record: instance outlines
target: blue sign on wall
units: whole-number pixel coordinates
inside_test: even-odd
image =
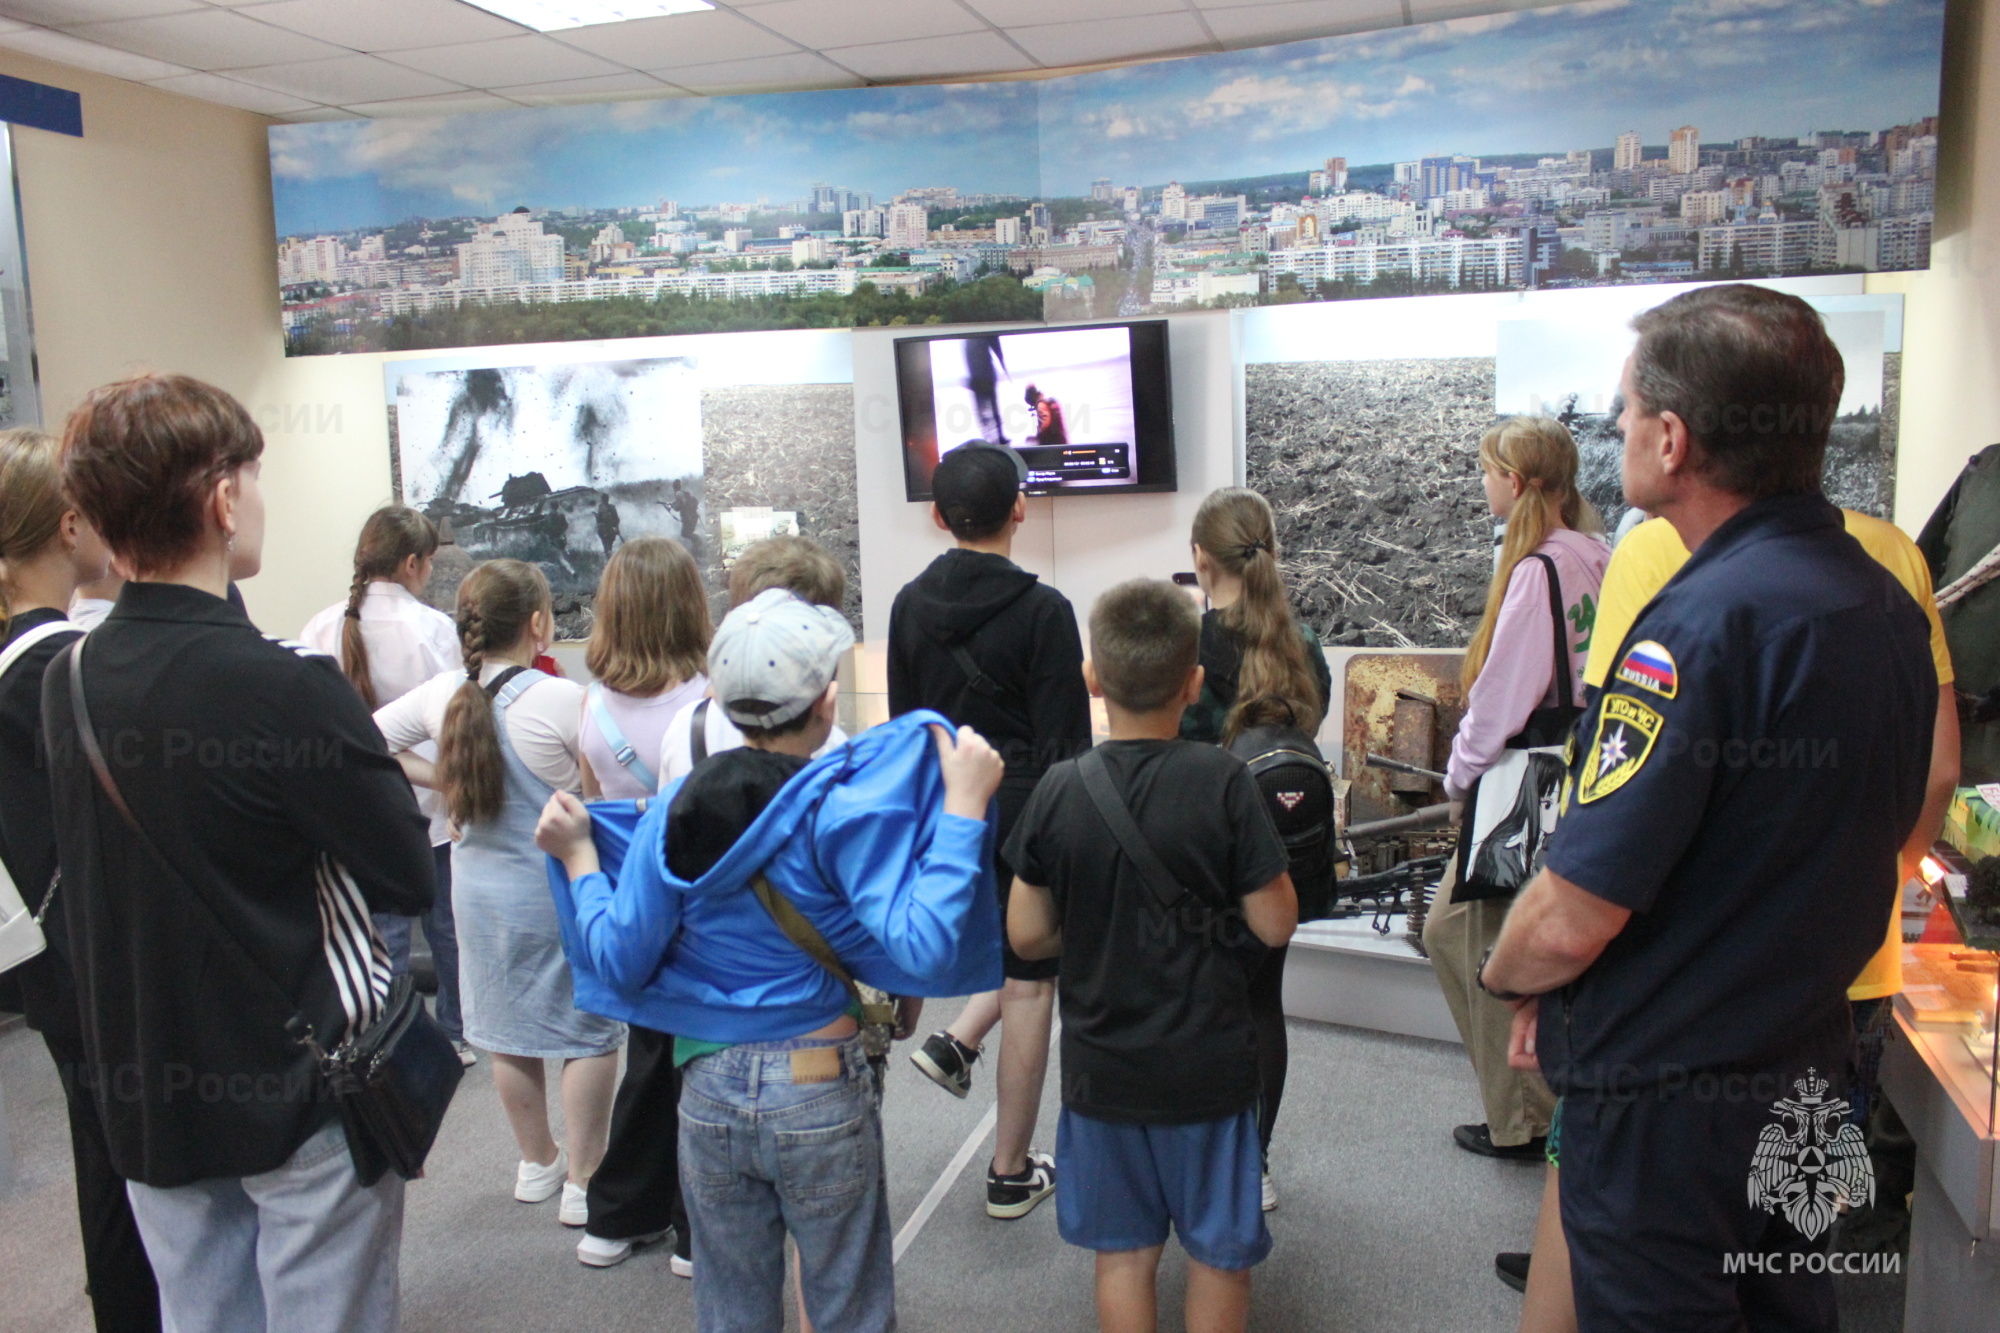
[[[81,137],[83,133],[80,95],[76,92],[0,74],[0,121]]]

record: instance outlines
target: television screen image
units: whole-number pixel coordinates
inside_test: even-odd
[[[931,476],[940,458],[954,448],[982,441],[1018,450],[1026,467],[1025,492],[1046,495],[1173,490],[1175,476],[1164,320],[1133,324],[1045,329],[898,340],[896,354],[908,496],[911,501],[929,500]]]

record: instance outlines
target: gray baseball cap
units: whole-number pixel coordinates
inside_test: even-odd
[[[728,613],[715,635],[708,652],[710,686],[728,717],[740,726],[775,728],[800,717],[823,694],[837,673],[839,657],[855,643],[851,627],[838,610],[805,602],[783,588],[771,588]]]

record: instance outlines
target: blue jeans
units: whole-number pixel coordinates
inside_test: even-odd
[[[436,870],[436,892],[431,909],[421,918],[437,975],[438,987],[433,1006],[434,1017],[449,1038],[456,1042],[463,1039],[457,937],[452,905],[451,848],[448,844],[433,848]],[[420,918],[379,913],[371,917],[389,952],[393,975],[403,975],[411,969],[412,923]]]
[[[836,1044],[802,1039],[734,1047],[695,1059],[684,1068],[680,1111],[680,1172],[694,1248],[697,1333],[765,1333],[784,1326],[785,1236],[788,1231],[799,1248],[805,1308],[819,1333],[888,1333],[896,1328],[891,1229],[884,1181],[881,1127],[871,1072],[857,1037]],[[830,1044],[838,1051],[840,1075],[829,1082],[793,1083],[790,1052]]]
[[[311,1136],[283,1166],[256,1176],[208,1179],[170,1189],[129,1182],[131,1207],[158,1280],[163,1325],[167,1333],[368,1333],[393,1333],[398,1326],[400,1249],[405,1183],[391,1172],[369,1189],[358,1185],[342,1123],[337,1118]]]

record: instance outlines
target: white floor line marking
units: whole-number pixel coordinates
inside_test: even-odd
[[[989,1106],[981,1119],[895,1238],[893,1245],[893,1262],[899,1262],[996,1125],[997,1119],[997,1100]]]

